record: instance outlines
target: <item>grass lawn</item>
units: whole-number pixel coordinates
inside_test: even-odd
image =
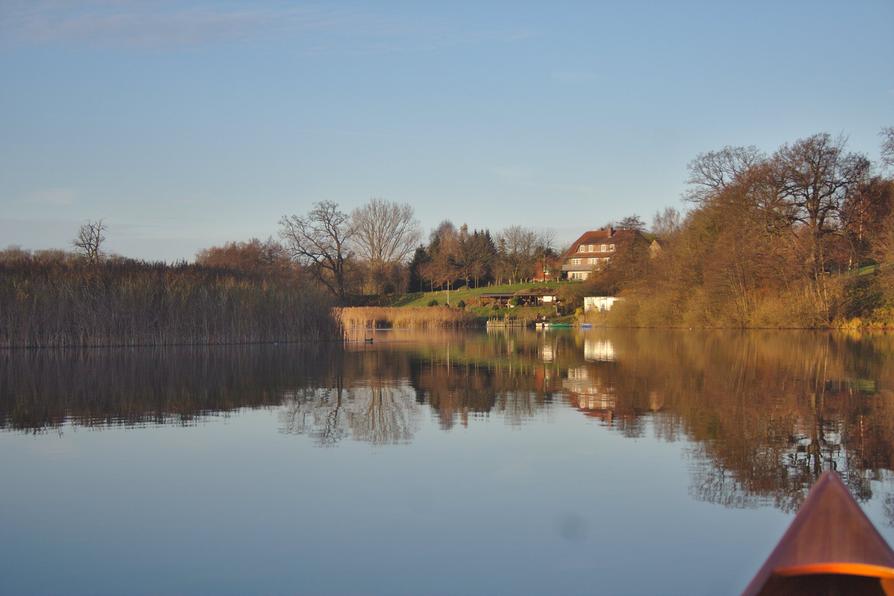
[[[449,300],[451,305],[456,306],[461,300],[467,304],[478,295],[489,293],[508,293],[533,288],[555,288],[570,282],[533,282],[524,283],[484,286],[477,288],[462,288],[449,291]],[[433,292],[412,293],[401,296],[391,306],[428,306],[432,300],[437,300],[439,305],[446,305],[448,298],[448,290],[442,290]]]

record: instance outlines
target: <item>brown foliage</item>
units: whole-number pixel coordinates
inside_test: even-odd
[[[196,263],[205,267],[227,269],[248,273],[276,277],[295,276],[299,274],[300,270],[290,259],[287,251],[282,245],[270,239],[263,242],[258,239],[254,238],[246,242],[227,242],[222,246],[205,249],[196,254]]]
[[[846,152],[845,141],[826,134],[817,134],[783,146],[769,158],[752,148],[727,148],[699,156],[690,166],[692,190],[690,197],[698,206],[688,214],[682,225],[662,243],[662,252],[638,276],[613,282],[628,301],[608,318],[618,323],[650,326],[819,327],[830,325],[838,316],[859,311],[847,303],[858,298],[863,304],[880,302],[873,289],[854,291],[846,277],[855,274],[854,269],[876,258],[884,272],[891,262],[890,252],[894,204],[891,180],[869,176],[870,164],[863,155]]]

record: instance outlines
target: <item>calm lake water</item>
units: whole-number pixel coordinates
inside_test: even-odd
[[[279,346],[24,352],[0,352],[0,592],[11,594],[223,593],[228,594],[590,594],[729,594],[740,592],[774,546],[815,478],[825,469],[837,469],[886,539],[894,543],[894,337],[791,332],[595,331],[559,333],[379,334],[375,343],[317,347]]]

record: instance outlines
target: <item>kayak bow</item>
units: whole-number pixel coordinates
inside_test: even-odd
[[[894,595],[894,553],[861,509],[837,475],[827,471],[816,482],[787,530],[764,564],[743,592],[743,596],[786,594],[867,594]]]

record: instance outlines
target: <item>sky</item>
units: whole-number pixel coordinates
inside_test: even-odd
[[[192,259],[198,250],[227,241],[276,236],[282,215],[306,213],[315,201],[332,200],[348,211],[375,197],[411,204],[426,232],[445,219],[495,231],[512,224],[552,230],[559,243],[633,213],[648,221],[665,205],[682,209],[688,163],[698,154],[728,145],[754,145],[766,151],[818,132],[847,135],[849,148],[878,159],[880,129],[894,123],[894,1],[688,2],[343,2],[107,0],[0,0],[0,247],[68,248],[81,222],[103,218],[108,225],[106,248],[124,256],[154,260]]]

